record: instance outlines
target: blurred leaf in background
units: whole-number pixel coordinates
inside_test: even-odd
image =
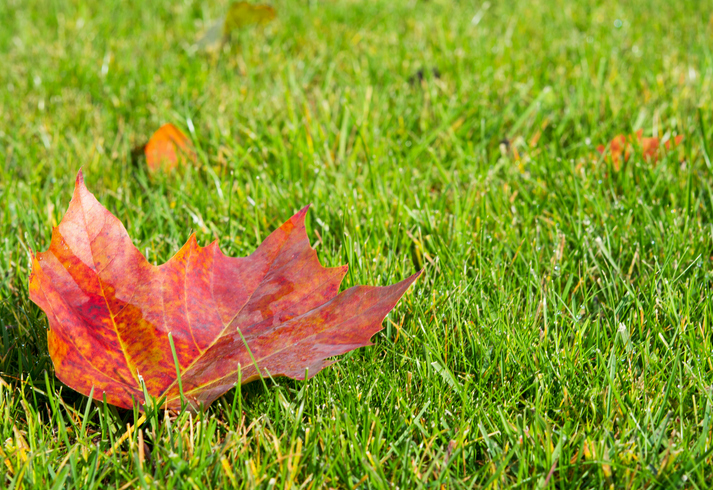
[[[273,7],[266,5],[260,5],[252,4],[242,1],[240,2],[233,2],[225,16],[217,20],[199,40],[197,46],[203,49],[209,49],[214,46],[219,42],[222,45],[229,41],[233,31],[243,28],[250,25],[268,23],[276,17],[276,12]]]

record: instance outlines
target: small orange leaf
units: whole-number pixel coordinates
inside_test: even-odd
[[[619,171],[621,167],[622,155],[625,162],[628,160],[630,153],[626,138],[622,133],[613,138],[609,145],[609,156],[615,171]],[[597,150],[600,154],[604,155],[606,151],[606,147],[603,145],[598,145]]]
[[[685,136],[681,135],[677,135],[673,140],[669,139],[669,140],[665,142],[664,147],[665,145],[666,150],[670,150],[673,147],[677,146],[681,143]],[[671,144],[673,141],[673,145]]]
[[[632,148],[634,141],[638,146],[640,151],[645,160],[656,163],[659,157],[660,141],[658,137],[643,137],[643,130],[639,129],[635,134],[635,139],[631,136],[628,140],[625,135],[621,134],[615,136],[609,144],[609,150],[608,155],[616,172],[620,170],[622,161],[628,161],[631,154]],[[683,139],[683,135],[678,135],[673,140],[669,140],[664,143],[665,150],[669,150],[673,147],[679,145]],[[600,154],[605,155],[607,148],[603,145],[598,145],[597,150]]]
[[[188,160],[196,164],[197,157],[190,139],[173,124],[167,123],[162,126],[153,134],[144,148],[144,152],[147,160],[147,164],[150,171],[154,172],[159,170],[170,171],[177,167],[180,160]]]
[[[659,143],[659,139],[655,137],[643,137],[643,129],[639,129],[636,133],[636,138],[639,144],[642,154],[647,161],[656,162],[658,155]]]

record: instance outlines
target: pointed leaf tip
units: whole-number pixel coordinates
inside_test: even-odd
[[[309,209],[310,205],[307,205],[299,210],[295,215],[300,217],[304,220],[305,217]]]

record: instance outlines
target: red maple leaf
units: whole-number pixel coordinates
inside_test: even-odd
[[[165,397],[166,408],[181,408],[180,387],[191,410],[210,403],[241,381],[245,383],[264,376],[310,377],[333,362],[332,357],[370,344],[370,338],[383,327],[381,322],[420,273],[387,287],[356,286],[337,294],[348,267],[323,268],[307,238],[304,220],[306,207],[268,236],[252,255],[242,258],[226,257],[215,242],[200,248],[194,236],[167,262],[160,266],[151,265],[133,244],[124,226],[87,191],[80,171],[69,207],[59,226],[54,228],[49,250],[34,256],[30,281],[30,297],[49,316],[48,346],[58,379],[76,391],[100,400],[105,396],[109,403],[126,408],[145,403],[141,380],[152,397]],[[171,348],[169,334],[175,346],[176,358]],[[178,383],[176,357],[181,376]]]

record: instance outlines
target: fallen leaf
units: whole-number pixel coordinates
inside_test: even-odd
[[[272,20],[276,17],[276,13],[275,9],[267,5],[254,5],[244,1],[233,2],[230,6],[223,25],[223,36],[229,36],[235,30],[249,25],[261,23],[266,23]]]
[[[49,318],[48,345],[58,379],[73,389],[101,400],[104,395],[109,403],[126,408],[145,403],[140,380],[153,398],[166,397],[165,408],[181,408],[181,389],[191,410],[207,405],[240,382],[245,383],[263,376],[311,377],[334,361],[333,357],[370,344],[370,338],[381,329],[383,319],[421,272],[387,287],[356,286],[337,294],[348,266],[328,268],[322,267],[305,233],[305,207],[266,238],[252,255],[240,259],[224,256],[216,241],[205,247],[198,246],[195,235],[164,265],[152,266],[136,248],[121,222],[99,203],[84,185],[83,176],[79,171],[72,200],[59,226],[53,229],[49,250],[34,255],[29,289],[31,298]],[[179,384],[169,334],[172,339],[181,376]]]
[[[635,134],[635,138],[631,136],[628,138],[622,134],[615,136],[609,144],[608,153],[607,148],[603,145],[597,145],[597,151],[602,155],[606,155],[611,161],[615,171],[619,171],[622,163],[629,160],[634,144],[636,144],[644,159],[653,163],[657,163],[659,155],[660,143],[659,138],[653,137],[643,137],[643,130],[639,129]],[[670,150],[681,143],[683,139],[683,135],[678,135],[673,140],[669,139],[664,144],[665,150]]]
[[[673,146],[674,147],[680,145],[684,138],[684,136],[682,135],[678,135],[674,137],[672,146],[672,140],[667,140],[664,144],[666,150],[671,150]]]
[[[263,24],[273,20],[276,16],[276,12],[273,7],[266,5],[261,5],[251,4],[244,1],[233,2],[225,16],[214,23],[196,43],[197,48],[209,49],[211,46],[215,46],[220,40],[222,45],[228,41],[233,31],[254,24]]]
[[[609,156],[615,170],[618,171],[620,170],[622,158],[627,162],[630,154],[628,148],[627,141],[625,136],[620,134],[613,138],[609,145]],[[598,145],[597,150],[601,155],[605,154],[606,148],[604,145]]]
[[[190,139],[181,131],[177,127],[170,123],[166,123],[157,130],[143,147],[143,151],[146,157],[147,165],[151,172],[162,171],[170,171],[177,167],[180,161],[189,161],[195,164],[197,161],[197,157]]]
[[[658,138],[643,138],[639,140],[642,153],[642,155],[646,161],[656,161],[658,152],[659,146]]]

